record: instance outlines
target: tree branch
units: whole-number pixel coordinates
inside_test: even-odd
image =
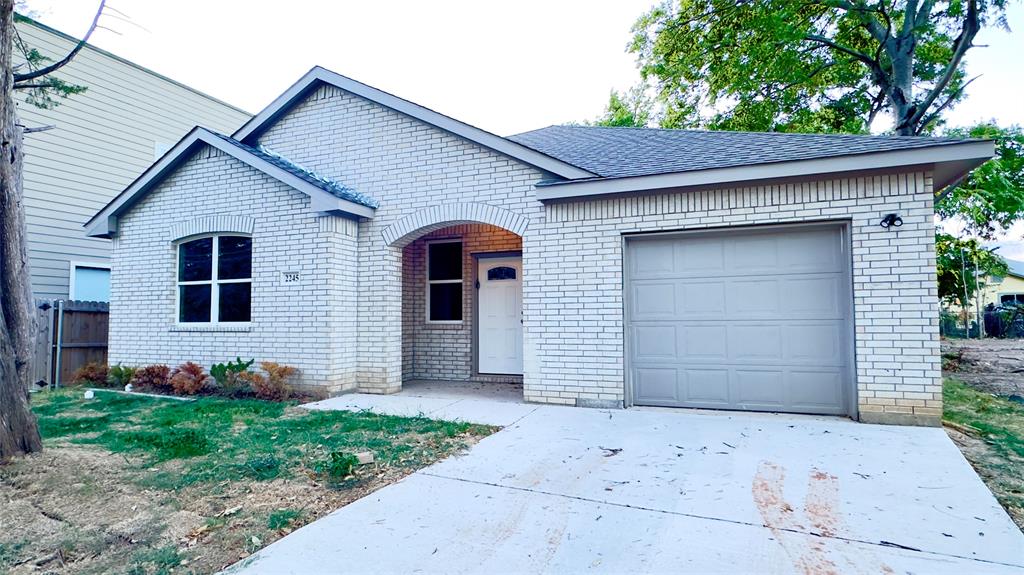
[[[43,68],[23,74],[14,74],[14,82],[22,82],[42,77],[54,72],[69,63],[87,43],[98,24],[99,19],[105,6],[106,0],[101,0],[99,6],[90,26],[83,38],[63,59]]]
[[[919,134],[932,122],[938,118],[942,111],[955,102],[960,95],[965,91],[966,87],[977,79],[982,75],[978,75],[964,83],[939,106],[921,120],[915,132]]]
[[[972,45],[973,39],[980,29],[980,25],[977,4],[977,0],[968,0],[968,8],[961,31],[953,45],[953,54],[943,74],[929,93],[917,108],[907,124],[914,125],[920,125],[921,120],[935,101],[946,87],[955,75],[966,52]]]

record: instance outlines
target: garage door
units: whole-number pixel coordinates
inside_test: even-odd
[[[731,231],[630,237],[627,241],[627,345],[634,404],[646,405],[830,414],[847,414],[850,395],[851,290],[845,228],[836,224],[798,227],[780,226]]]

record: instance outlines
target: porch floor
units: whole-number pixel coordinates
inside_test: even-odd
[[[417,416],[501,426],[511,425],[538,409],[539,405],[524,403],[522,384],[432,381],[414,380],[404,382],[402,391],[392,395],[354,393],[304,405],[304,408],[318,410],[340,410],[359,411],[366,410],[386,415]]]

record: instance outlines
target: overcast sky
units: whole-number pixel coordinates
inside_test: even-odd
[[[651,0],[525,0],[498,2],[480,0],[390,1],[241,0],[111,0],[91,43],[255,114],[316,64],[503,136],[555,124],[593,119],[601,114],[612,89],[626,89],[639,79],[633,56],[625,52],[633,22],[655,3]],[[982,76],[968,88],[968,99],[946,116],[954,126],[993,118],[1002,124],[1024,123],[1024,35],[990,29],[982,32],[975,43],[985,45],[967,53],[968,73]],[[99,0],[26,0],[25,5],[42,22],[78,38],[86,31]],[[1024,27],[1024,7],[1015,2],[1007,15],[1011,28]],[[1006,256],[1024,260],[1024,242],[1004,247]],[[1024,222],[1015,227],[1007,239],[1018,240],[1024,235]]]

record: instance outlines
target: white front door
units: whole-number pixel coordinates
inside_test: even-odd
[[[502,257],[498,258],[480,258],[478,265],[478,313],[479,317],[478,340],[478,372],[485,374],[512,374],[521,375],[523,371],[522,339],[523,335],[522,316],[522,257]]]

